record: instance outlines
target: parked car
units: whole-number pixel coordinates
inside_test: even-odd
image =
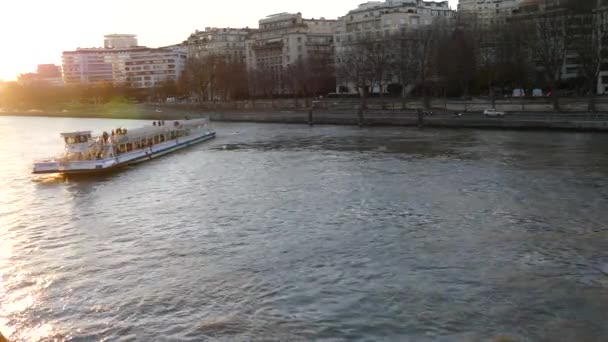
[[[506,112],[502,112],[495,110],[497,109],[491,108],[493,109],[488,109],[484,110],[483,114],[486,116],[499,117],[504,117],[505,113]]]

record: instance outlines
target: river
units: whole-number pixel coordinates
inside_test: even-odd
[[[354,127],[216,123],[217,139],[116,173],[75,179],[30,175],[31,161],[61,152],[60,132],[92,129],[96,131],[138,127],[148,121],[0,116],[0,331],[15,341],[153,341],[483,341],[505,336],[524,341],[601,341],[608,335],[608,134],[384,128],[360,129]]]

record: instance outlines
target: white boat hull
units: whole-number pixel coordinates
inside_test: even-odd
[[[38,162],[34,164],[33,174],[58,173],[69,174],[94,173],[110,170],[119,167],[143,162],[181,149],[204,141],[209,140],[215,137],[215,132],[203,131],[205,132],[196,133],[176,139],[171,140],[145,148],[121,154],[116,157],[112,158],[96,160],[78,161],[64,161],[57,160]]]

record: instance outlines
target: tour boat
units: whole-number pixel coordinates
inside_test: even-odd
[[[118,128],[110,133],[106,132],[99,136],[93,137],[90,131],[60,133],[65,142],[65,151],[61,156],[34,163],[33,174],[54,173],[72,174],[81,173],[93,173],[142,162],[214,138],[216,133],[210,129],[207,119],[194,119],[190,120],[168,121],[155,121],[153,125],[130,130]]]

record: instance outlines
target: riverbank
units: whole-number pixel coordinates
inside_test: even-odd
[[[576,114],[516,113],[509,114],[503,118],[486,117],[479,113],[466,113],[461,116],[455,116],[449,113],[439,113],[429,116],[425,116],[421,122],[416,113],[380,113],[376,112],[365,114],[365,126],[397,126],[410,127],[421,126],[440,128],[456,128],[538,130],[606,131],[608,131],[608,115]],[[294,124],[309,124],[309,112],[283,112],[264,112],[252,113],[236,112],[214,113],[209,114],[212,121],[229,122],[287,123]],[[358,125],[358,120],[355,112],[334,113],[324,112],[314,112],[312,116],[312,124],[349,125]]]
[[[84,107],[78,110],[67,110],[45,111],[38,110],[20,111],[1,111],[0,116],[34,116],[57,117],[101,118],[124,119],[171,120],[182,119],[188,117],[209,116],[212,121],[228,122],[275,123],[338,125],[358,125],[356,111],[347,109],[330,111],[321,109],[314,110],[311,117],[307,110],[259,110],[255,111],[243,110],[221,111],[203,110],[190,106],[129,105],[120,107],[94,106]],[[480,112],[468,112],[456,117],[452,112],[441,111],[425,117],[421,123],[415,111],[404,111],[380,110],[369,110],[365,115],[365,126],[419,126],[445,128],[505,129],[528,130],[562,130],[585,131],[608,131],[608,114],[593,114],[581,112],[576,113],[524,112],[508,112],[504,118],[492,118],[484,117]]]

